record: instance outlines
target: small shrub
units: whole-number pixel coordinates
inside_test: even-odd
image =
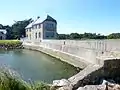
[[[38,83],[38,82],[34,84],[32,82],[31,84],[21,79],[18,73],[14,71],[7,67],[0,67],[0,90],[50,90],[50,86],[48,84],[42,83]]]

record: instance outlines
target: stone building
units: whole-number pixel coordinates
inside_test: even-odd
[[[6,29],[0,29],[0,40],[5,40],[6,38],[6,33],[7,33]]]
[[[31,23],[26,27],[26,39],[32,41],[36,41],[40,42],[41,40],[48,39],[55,39],[57,36],[57,21],[50,16],[48,14],[47,17],[44,19],[43,19],[39,17]]]

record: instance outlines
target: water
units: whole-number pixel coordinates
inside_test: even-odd
[[[30,79],[36,81],[43,81],[48,83],[52,83],[52,81],[57,79],[68,78],[73,75],[77,73],[77,72],[76,68],[72,67],[72,66],[61,61],[57,59],[47,55],[40,52],[29,50],[21,49],[17,49],[19,50],[11,50],[7,51],[3,50],[0,50],[0,64],[4,64],[9,66],[15,70],[22,76],[25,81],[26,79],[26,81]]]

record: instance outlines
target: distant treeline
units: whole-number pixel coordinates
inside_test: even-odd
[[[75,39],[79,39],[77,40],[82,39],[120,39],[120,33],[113,33],[105,36],[105,35],[98,34],[94,33],[86,33],[82,34],[76,33],[72,33],[70,34],[58,34],[58,39],[72,39],[70,40]]]
[[[0,29],[6,29],[7,31],[7,39],[20,39],[21,37],[25,37],[25,27],[34,20],[30,19],[27,19],[29,20],[15,21],[15,23],[11,26],[7,25],[5,26],[1,24],[0,25]],[[113,33],[106,36],[104,35],[93,33],[86,33],[82,34],[76,33],[72,33],[70,34],[58,34],[57,40],[58,39],[69,39],[73,40],[74,39],[79,39],[77,40],[82,39],[120,39],[120,33]]]
[[[76,33],[73,33],[69,34],[58,34],[58,39],[107,39],[107,36],[102,35],[94,33],[86,33],[82,34]]]

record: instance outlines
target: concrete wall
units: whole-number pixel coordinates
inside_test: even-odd
[[[77,61],[81,62],[82,61],[87,63],[98,64],[103,64],[104,60],[104,58],[112,57],[116,56],[114,57],[120,56],[118,53],[120,50],[120,40],[84,40],[82,41],[78,40],[80,41],[72,40],[44,40],[41,42],[32,42],[32,46],[36,45],[40,47],[47,49],[45,50],[50,49],[50,51],[52,51],[51,54],[53,54],[52,52],[55,52],[54,56],[56,56],[60,58],[62,57],[62,59],[68,59],[70,60],[70,58],[67,58],[65,56],[65,55],[69,55],[69,57],[71,56],[76,57],[77,57]],[[56,55],[56,53],[57,53],[60,52],[61,54]],[[117,55],[115,54],[117,51]],[[73,62],[76,60],[72,61]]]
[[[46,48],[41,46],[30,44],[32,45],[28,44],[30,45],[27,44],[24,44],[24,48],[32,50],[35,50],[40,51],[46,54],[50,55],[59,59],[72,65],[76,67],[84,68],[88,66],[90,63],[87,62],[82,58],[69,54],[55,50],[48,48]]]
[[[60,59],[68,63],[77,67],[84,68],[84,69],[77,74],[73,76],[68,79],[72,86],[73,86],[73,90],[76,90],[78,87],[90,84],[90,85],[95,84],[100,84],[101,80],[106,79],[111,79],[119,81],[116,79],[120,76],[119,69],[120,71],[120,40],[118,39],[115,40],[85,40],[81,41],[69,40],[44,40],[40,43],[41,42],[29,42],[31,43],[25,42],[23,44],[25,48],[26,48],[40,51]],[[119,80],[120,83],[120,78]]]
[[[99,58],[96,58],[100,56],[104,54],[106,54],[102,52],[106,52],[106,45],[105,41],[95,41],[97,40],[89,41],[83,41],[67,40],[51,40],[53,41],[49,40],[44,40],[43,39],[42,44],[45,48],[50,48],[63,52],[74,55],[75,56],[77,56],[83,59],[87,62],[92,63],[94,64],[99,63],[97,59]]]
[[[86,53],[87,50],[87,56],[88,55],[88,52],[90,52],[89,54],[91,53],[93,54],[94,52],[95,57],[106,56],[110,56],[110,55],[114,53],[112,52],[117,52],[117,54],[120,50],[120,39],[112,39],[110,40],[51,40],[53,41],[49,40],[44,40],[43,43],[57,45],[65,46],[65,47],[69,48],[68,51],[65,50],[65,52],[73,53],[74,52],[74,54],[80,56],[78,55],[85,55],[84,58]],[[71,52],[73,51],[70,52],[70,50],[74,49],[73,50],[75,51]],[[56,49],[58,48],[53,47]],[[91,55],[90,56],[91,58]]]
[[[112,39],[110,40],[51,40],[53,41],[49,40],[44,40],[43,42],[51,43],[58,44],[64,44],[65,42],[65,45],[77,46],[85,48],[94,49],[102,51],[107,51],[120,50],[120,46],[119,48],[120,44],[120,39]]]

